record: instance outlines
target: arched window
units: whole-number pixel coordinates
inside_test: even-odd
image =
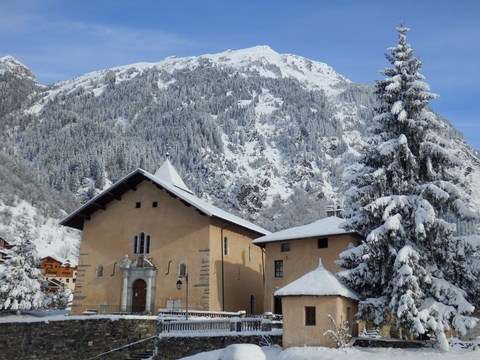
[[[229,243],[229,239],[226,237],[224,237],[224,244],[223,249],[224,255],[229,255],[230,253]]]
[[[179,272],[179,278],[185,277],[187,270],[186,266],[183,262],[181,265],[180,263]]]
[[[250,313],[252,314],[256,314],[256,302],[255,297],[252,293],[250,296]]]
[[[103,277],[104,268],[101,264],[96,267],[96,276],[99,277]]]
[[[150,252],[150,235],[147,235],[143,232],[138,235],[134,235],[133,250],[134,254],[146,254]]]

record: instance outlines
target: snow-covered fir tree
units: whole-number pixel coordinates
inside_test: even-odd
[[[352,167],[348,180],[352,186],[347,195],[347,227],[363,234],[366,238],[363,244],[342,253],[340,264],[347,269],[338,274],[361,295],[358,318],[380,324],[392,324],[409,336],[434,332],[443,348],[449,349],[443,332],[450,329],[462,332],[475,325],[475,320],[470,315],[478,298],[474,285],[479,276],[468,261],[474,253],[473,247],[456,235],[456,225],[447,219],[469,221],[477,216],[466,206],[466,196],[456,184],[455,171],[459,163],[453,152],[436,133],[441,125],[428,107],[429,101],[435,98],[420,72],[422,64],[406,40],[408,29],[401,24],[397,29],[399,36],[397,45],[386,56],[392,66],[382,71],[386,78],[376,82],[376,95],[379,102],[374,120],[374,133],[359,163]]]
[[[43,283],[41,279],[42,275],[39,265],[40,262],[37,253],[35,244],[32,241],[32,231],[25,215],[16,228],[16,233],[18,237],[15,245],[9,252],[9,259],[5,261],[5,268],[0,279],[0,310],[27,310],[45,308],[48,302],[48,296],[42,291]]]

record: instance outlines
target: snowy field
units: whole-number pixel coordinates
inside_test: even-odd
[[[384,360],[388,359],[417,360],[480,360],[480,346],[478,342],[475,350],[462,349],[460,346],[453,345],[449,352],[443,353],[435,349],[404,349],[382,348],[363,348],[355,347],[343,349],[333,349],[322,347],[303,347],[291,348],[282,351],[281,347],[264,347],[262,348],[267,360]],[[223,350],[223,349],[203,353],[184,358],[182,360],[218,360]],[[253,358],[245,358],[245,360],[256,360]]]

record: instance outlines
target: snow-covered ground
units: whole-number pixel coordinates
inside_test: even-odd
[[[265,354],[267,360],[384,360],[388,359],[417,360],[476,360],[480,359],[480,341],[475,344],[476,350],[469,349],[465,349],[458,345],[453,344],[449,352],[443,353],[436,349],[405,349],[383,348],[365,348],[353,347],[342,349],[334,349],[322,347],[296,347],[283,350],[279,347],[263,347],[262,349]],[[184,358],[182,360],[218,360],[223,349],[207,352]]]

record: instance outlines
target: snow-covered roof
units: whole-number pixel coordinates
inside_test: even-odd
[[[219,218],[261,234],[270,234],[270,232],[263,228],[220,209],[200,198],[196,197],[193,193],[185,184],[168,159],[167,159],[157,172],[153,175],[145,170],[139,168],[135,170],[92,199],[61,221],[62,225],[73,227],[82,230],[85,218],[89,219],[89,216],[100,209],[104,209],[109,202],[120,198],[122,194],[130,190],[146,179],[150,180],[159,187],[164,189],[174,196],[178,198],[187,205],[191,206],[201,213],[207,216]]]
[[[306,225],[295,227],[283,230],[258,238],[253,241],[254,244],[262,244],[272,242],[289,240],[315,237],[319,237],[355,233],[347,231],[340,226],[345,220],[332,215],[331,217],[327,217]]]
[[[358,300],[357,295],[351,290],[344,285],[330,272],[324,268],[320,259],[319,264],[316,269],[304,275],[298,279],[280,289],[275,292],[274,296],[303,296],[307,295],[314,296],[341,296],[353,299]]]

